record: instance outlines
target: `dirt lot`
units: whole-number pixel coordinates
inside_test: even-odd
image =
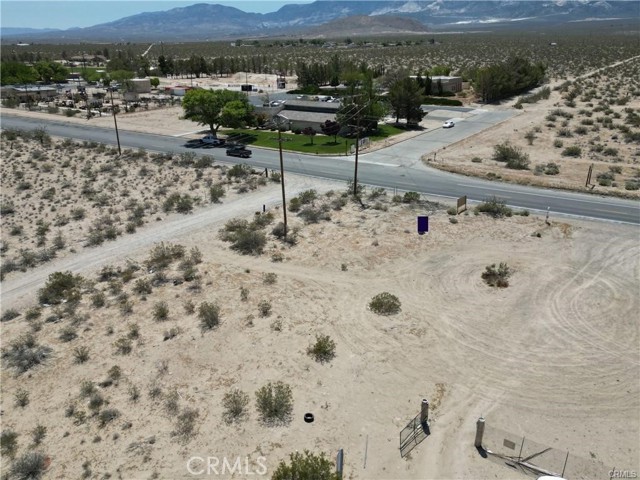
[[[640,98],[634,92],[635,86],[625,81],[626,73],[640,68],[640,58],[636,57],[628,62],[569,81],[552,83],[550,96],[535,103],[523,103],[522,114],[437,152],[437,161],[433,163],[433,157],[424,159],[428,165],[454,172],[518,183],[593,192],[604,195],[613,195],[640,198],[640,149],[637,137],[640,132],[640,122],[637,117],[640,110]],[[494,161],[495,146],[507,142],[530,160],[529,169],[517,170],[505,168],[505,163]],[[566,148],[576,147],[580,150],[577,156],[567,156]],[[511,108],[518,101],[517,97],[497,108]],[[590,186],[585,187],[588,171],[593,164]],[[545,168],[550,163],[556,164],[558,171]],[[630,140],[625,132],[636,135],[635,140]]]
[[[16,458],[31,450],[47,455],[47,478],[206,478],[189,472],[187,464],[194,457],[248,461],[245,473],[258,471],[261,456],[269,474],[293,451],[324,452],[333,460],[338,449],[344,449],[346,479],[458,479],[525,478],[508,466],[481,457],[473,446],[476,420],[483,414],[488,425],[572,454],[568,478],[605,478],[610,468],[640,472],[637,440],[640,433],[640,360],[638,323],[640,275],[637,227],[576,221],[546,224],[542,218],[521,216],[499,219],[468,213],[451,220],[442,207],[392,202],[388,195],[366,200],[366,210],[350,202],[337,210],[343,185],[319,184],[314,208],[326,203],[329,218],[310,225],[290,212],[291,227],[299,227],[297,246],[287,246],[270,234],[273,224],[266,227],[268,241],[262,256],[240,256],[215,232],[232,216],[255,217],[237,206],[238,202],[266,203],[269,194],[277,198],[278,184],[270,183],[245,196],[225,197],[222,205],[196,204],[190,222],[180,223],[176,213],[120,239],[55,260],[62,271],[72,269],[88,279],[76,310],[65,304],[34,310],[37,286],[43,281],[49,264],[13,274],[1,285],[6,291],[23,275],[33,279],[10,304],[3,295],[2,311],[15,307],[21,315],[0,324],[4,352],[30,332],[52,351],[45,362],[19,375],[3,354],[2,383],[2,430],[18,432]],[[144,266],[149,255],[136,240],[153,241],[155,229],[171,230],[172,242],[202,256],[186,282],[184,260],[175,260],[164,272]],[[256,411],[256,391],[270,381],[289,384],[294,402],[290,420],[279,426],[264,426]],[[403,458],[399,449],[399,432],[418,412],[423,397],[431,401],[431,435]],[[175,186],[204,197],[204,181],[168,162],[162,168],[146,160],[160,184],[178,174]],[[223,421],[223,396],[237,387],[249,395],[246,419],[233,425]],[[505,261],[513,271],[507,288],[489,287],[480,276],[487,266]],[[335,359],[321,364],[306,354],[317,335],[328,335],[336,342]],[[399,297],[401,312],[380,317],[367,307],[373,296],[384,291]],[[220,306],[220,325],[203,332],[197,312],[204,301]],[[56,215],[36,204],[16,202],[20,214],[30,218],[30,237],[38,220]],[[430,215],[430,232],[422,237],[415,233],[416,215]],[[79,244],[90,224],[65,232],[68,245]],[[79,263],[90,251],[103,262],[83,268]],[[189,132],[187,128],[166,116],[174,135]],[[135,190],[129,178],[103,187]],[[96,394],[81,398],[81,386],[93,381]],[[28,404],[21,408],[15,400],[20,389],[28,392]],[[61,162],[71,154],[52,150],[50,163]],[[220,213],[212,223],[199,222],[212,209]],[[107,265],[117,273],[99,282],[100,274]],[[167,318],[157,318],[157,305],[166,302]],[[116,204],[99,207],[115,215],[122,206]],[[46,427],[44,437],[34,446],[34,432]],[[149,123],[145,112],[126,117]],[[316,415],[312,425],[302,421],[307,411]],[[218,170],[209,171],[214,182],[222,179]],[[89,358],[78,364],[82,346]],[[139,289],[146,281],[152,286],[146,294]],[[13,466],[5,460],[2,474]],[[165,132],[162,121],[152,127]],[[7,240],[5,218],[1,238]],[[24,146],[24,160],[33,156]]]

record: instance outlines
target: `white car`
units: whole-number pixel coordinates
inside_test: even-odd
[[[215,146],[219,146],[224,145],[225,141],[224,139],[220,139],[215,136],[211,134],[208,134],[201,139],[201,143]]]
[[[454,127],[455,123],[451,120],[444,122],[443,127],[444,128],[450,128]]]

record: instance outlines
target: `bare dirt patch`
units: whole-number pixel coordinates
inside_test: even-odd
[[[39,423],[48,428],[40,447],[51,459],[48,476],[59,479],[82,475],[85,461],[94,475],[119,474],[127,478],[188,478],[187,462],[192,456],[248,457],[251,466],[263,455],[271,472],[293,450],[323,451],[332,456],[342,447],[348,455],[344,473],[350,478],[517,478],[510,470],[481,458],[473,447],[475,421],[482,413],[489,423],[589,459],[638,471],[639,366],[637,228],[582,222],[544,224],[543,218],[516,216],[500,220],[468,214],[451,223],[444,211],[430,204],[410,206],[393,203],[379,196],[377,208],[362,209],[349,201],[341,210],[327,210],[328,218],[309,225],[292,213],[291,225],[300,227],[297,246],[288,247],[270,235],[262,256],[240,256],[212,232],[198,231],[178,240],[186,255],[197,246],[203,262],[194,264],[200,288],[183,279],[182,259],[172,260],[162,279],[144,263],[150,255],[131,256],[129,262],[141,266],[126,283],[120,276],[101,282],[93,272],[74,313],[63,313],[65,306],[44,308],[39,318],[26,322],[25,314],[1,325],[4,346],[33,330],[38,343],[53,348],[46,362],[17,377],[2,359],[3,427],[20,433],[18,455],[29,450],[29,432]],[[294,403],[291,422],[274,428],[261,424],[255,406],[255,392],[266,383],[281,381],[291,385]],[[422,397],[433,401],[432,434],[404,460],[398,450],[398,433],[418,411]],[[250,395],[247,417],[240,424],[224,422],[223,396],[236,387]],[[495,289],[485,284],[480,276],[487,265],[504,261],[513,269],[509,288]],[[399,297],[402,312],[389,316],[377,316],[366,307],[372,297],[385,290]],[[336,357],[328,363],[317,363],[306,352],[317,334],[329,335],[336,343]],[[219,305],[220,324],[211,330],[203,330],[198,310],[203,301]],[[429,212],[431,231],[423,237],[415,234],[415,216]],[[82,381],[93,381],[105,404],[80,395]],[[24,408],[14,405],[14,395],[20,387],[29,392],[30,403]],[[91,354],[85,363],[77,363],[74,349],[85,346]],[[92,307],[91,296],[102,291],[106,306]],[[151,293],[135,292],[138,282],[150,281]],[[121,377],[107,384],[112,366],[119,366]],[[62,329],[75,328],[76,337],[62,340]],[[167,318],[158,318],[156,307],[166,302]],[[263,316],[259,306],[264,300],[272,304],[270,313]],[[190,431],[187,418],[180,413],[198,412]],[[113,418],[95,413],[114,409],[120,414]],[[303,422],[305,412],[315,413],[314,424]],[[317,198],[316,207],[341,195]],[[59,321],[45,321],[58,312]]]

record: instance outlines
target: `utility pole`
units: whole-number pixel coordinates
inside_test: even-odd
[[[115,107],[113,97],[113,92],[112,88],[110,88],[111,100],[112,111],[114,120],[115,129],[117,141],[119,155],[123,154],[122,153],[121,150],[121,146],[120,144],[118,128],[117,124]]]
[[[281,175],[280,181],[281,181],[282,196],[282,200],[284,223],[284,239],[287,240],[287,208],[285,196],[285,185],[284,170],[283,161],[282,144],[281,129],[279,124],[278,127],[278,133],[279,155]]]
[[[354,197],[358,197],[358,181],[357,177],[358,173],[358,165],[359,147],[360,133],[359,122],[358,120],[356,140],[355,160],[354,183],[353,189],[354,189],[353,193]]]

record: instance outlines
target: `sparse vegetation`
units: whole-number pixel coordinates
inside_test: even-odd
[[[281,461],[272,476],[272,480],[287,480],[302,479],[325,480],[340,480],[341,476],[334,471],[334,466],[333,462],[325,457],[323,453],[317,455],[306,450],[303,453],[297,452],[290,454],[290,463]]]
[[[223,419],[228,423],[239,422],[245,417],[247,413],[246,408],[249,403],[249,395],[238,389],[234,389],[224,395],[222,404],[224,409]]]
[[[400,312],[401,307],[401,303],[398,297],[388,292],[383,292],[373,297],[369,304],[370,310],[380,315],[391,315]]]
[[[220,322],[220,309],[218,305],[214,303],[206,302],[202,302],[198,309],[198,317],[200,321],[200,326],[202,331],[206,331],[211,330],[218,326]]]
[[[509,217],[513,215],[512,209],[507,206],[504,200],[497,197],[490,197],[475,208],[477,212],[485,213],[495,218]]]
[[[271,425],[287,423],[290,419],[293,408],[293,397],[290,386],[281,382],[270,383],[260,388],[256,393],[256,403],[262,422],[266,424]]]
[[[334,358],[335,354],[335,342],[327,335],[316,335],[316,342],[312,345],[308,347],[307,351],[308,355],[312,357],[318,362],[323,363],[328,362]]]
[[[496,287],[505,288],[509,286],[508,280],[511,274],[511,270],[505,262],[501,262],[498,267],[494,264],[487,266],[485,270],[482,274],[482,278],[488,285]]]

